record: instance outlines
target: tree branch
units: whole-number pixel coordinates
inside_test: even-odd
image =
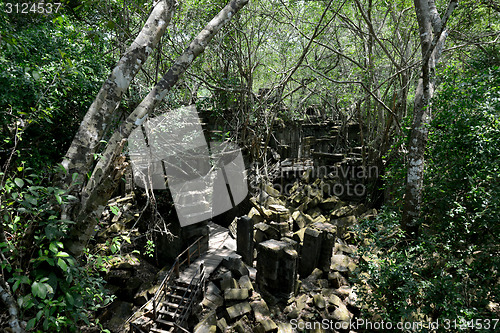
[[[117,182],[116,172],[117,162],[122,151],[121,147],[136,126],[142,125],[152,111],[157,107],[198,55],[202,53],[210,41],[215,35],[249,0],[231,0],[206,26],[190,44],[182,54],[178,57],[173,65],[151,91],[113,134],[106,147],[105,151],[95,167],[93,172],[82,194],[82,207],[79,212],[77,219],[67,242],[67,247],[76,257],[80,254],[92,234],[102,207],[110,197]]]

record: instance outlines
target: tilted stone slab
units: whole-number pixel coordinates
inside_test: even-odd
[[[234,288],[230,289],[226,289],[224,293],[224,299],[227,300],[244,300],[248,298],[249,296],[249,291],[248,289],[240,288]]]
[[[252,310],[251,306],[250,306],[249,302],[245,301],[232,306],[227,308],[226,309],[229,318],[234,319],[244,315],[251,312]]]

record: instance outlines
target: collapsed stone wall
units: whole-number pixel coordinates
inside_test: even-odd
[[[312,190],[311,184],[322,185],[328,178],[313,178],[307,171],[301,178],[297,179],[289,195],[284,195],[268,184],[251,201],[252,207],[246,216],[236,219],[230,228],[237,240],[237,250],[241,257],[240,264],[226,264],[212,282],[203,301],[194,332],[218,331],[223,332],[294,332],[310,323],[326,320],[336,327],[346,326],[359,314],[355,290],[349,280],[355,269],[359,258],[356,253],[356,248],[353,244],[354,235],[349,226],[364,218],[372,218],[377,212],[373,209],[368,209],[362,204],[353,204],[324,192]]]
[[[347,153],[352,149],[361,145],[361,128],[358,123],[352,122],[345,124],[339,121],[334,121],[330,119],[324,120],[320,118],[314,118],[311,120],[301,120],[284,122],[274,127],[272,140],[270,142],[270,147],[276,150],[282,159],[303,159],[310,158],[314,159],[319,154],[324,154]]]

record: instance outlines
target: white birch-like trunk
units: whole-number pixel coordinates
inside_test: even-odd
[[[215,16],[177,59],[173,65],[152,90],[114,133],[109,141],[88,182],[82,193],[82,205],[76,217],[75,222],[66,243],[68,249],[75,255],[79,255],[90,238],[102,211],[117,185],[123,169],[120,165],[122,148],[127,138],[135,127],[142,124],[148,116],[162,100],[199,54],[203,52],[210,41],[215,35],[243,6],[247,4],[249,0],[232,0]]]
[[[74,173],[78,174],[77,183],[83,184],[86,175],[90,170],[98,146],[110,124],[111,119],[130,83],[159,42],[169,23],[173,6],[173,0],[159,0],[155,5],[151,13],[139,34],[121,58],[101,88],[86,114],[63,160],[62,164],[66,171],[66,175],[63,180],[68,186]]]
[[[419,219],[422,201],[424,172],[425,166],[425,152],[428,135],[428,129],[431,119],[431,100],[434,94],[435,78],[435,67],[440,58],[447,35],[446,22],[457,5],[459,0],[451,0],[447,10],[441,20],[433,0],[414,0],[421,42],[422,64],[422,70],[415,96],[413,121],[410,136],[408,155],[409,163],[407,173],[403,212],[401,223],[402,228],[410,239],[417,239],[419,229]]]

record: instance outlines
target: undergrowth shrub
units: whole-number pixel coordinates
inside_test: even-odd
[[[383,209],[375,220],[360,221],[358,233],[365,239],[360,249],[362,257],[357,275],[357,287],[363,309],[363,315],[369,318],[394,322],[440,322],[438,329],[422,327],[412,330],[416,332],[447,332],[451,331],[476,332],[489,332],[500,327],[498,322],[500,295],[498,276],[500,245],[499,241],[500,193],[500,66],[485,66],[478,62],[466,71],[453,67],[446,70],[442,78],[442,85],[434,100],[433,111],[435,116],[431,124],[427,154],[421,236],[417,242],[407,243],[400,228],[401,202],[394,201]],[[405,175],[404,164],[394,164],[388,174]],[[404,184],[389,183],[393,188],[400,189]]]
[[[98,272],[104,269],[105,258],[93,256],[84,257],[81,263],[65,251],[63,239],[72,221],[63,220],[60,216],[60,206],[74,198],[61,189],[43,185],[43,178],[19,166],[20,174],[16,177],[6,179],[0,194],[1,202],[0,207],[5,239],[0,243],[2,276],[9,282],[20,307],[22,319],[27,321],[27,330],[38,332],[60,332],[77,331],[78,327],[85,324],[89,325],[94,312],[110,303],[114,296],[109,295],[104,286],[105,282]]]

